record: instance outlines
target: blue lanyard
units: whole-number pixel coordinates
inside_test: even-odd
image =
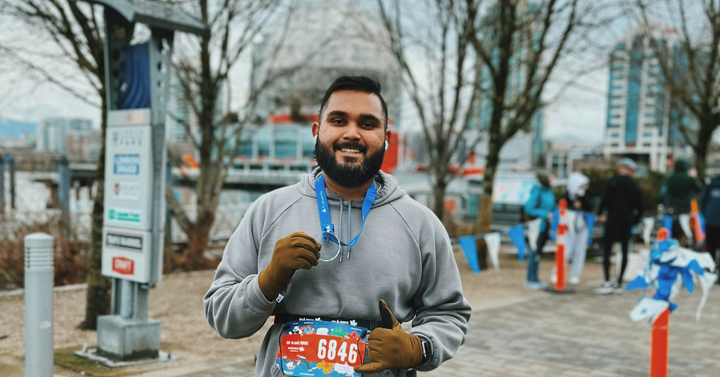
[[[334,224],[333,224],[330,216],[325,185],[324,174],[321,174],[317,179],[315,183],[316,195],[321,226],[321,230],[324,232],[326,231],[334,234]],[[365,222],[371,208],[375,201],[377,193],[377,189],[375,183],[373,182],[367,191],[362,206],[362,211],[363,225],[359,233],[352,240],[349,244],[346,244],[340,241],[341,246],[354,246],[359,238],[364,228]]]

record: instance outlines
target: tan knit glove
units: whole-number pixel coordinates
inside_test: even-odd
[[[260,272],[258,276],[258,283],[262,292],[267,299],[273,301],[288,286],[295,271],[299,269],[304,269],[309,270],[312,266],[317,266],[319,256],[320,244],[307,234],[303,232],[295,232],[281,239],[276,243],[272,257],[270,262],[265,269]]]
[[[369,355],[373,362],[371,363],[354,367],[355,372],[367,374],[380,372],[389,369],[396,369],[403,370],[413,368],[421,364],[423,354],[421,342],[419,337],[415,335],[406,333],[398,322],[389,310],[384,300],[381,300],[381,305],[389,312],[392,319],[392,329],[378,328],[374,329],[368,336],[368,343]]]

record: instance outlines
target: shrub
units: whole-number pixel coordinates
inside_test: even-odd
[[[13,215],[0,218],[0,290],[13,289],[24,287],[24,237],[32,233],[39,232],[46,233],[54,237],[54,282],[56,286],[85,282],[85,265],[84,260],[85,252],[87,235],[80,234],[76,229],[65,227],[58,214],[33,214]]]

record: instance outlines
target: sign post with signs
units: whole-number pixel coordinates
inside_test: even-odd
[[[106,138],[105,192],[102,274],[109,277],[123,279],[152,286],[161,280],[163,247],[164,239],[164,226],[154,227],[153,218],[154,201],[163,202],[165,154],[161,154],[158,161],[154,160],[152,137],[152,128],[159,126],[150,124],[151,114],[150,109],[109,111]],[[155,164],[162,164],[162,177],[158,181],[158,192],[154,192],[155,182]],[[165,212],[161,211],[158,217],[160,225],[164,225]],[[114,241],[127,241],[132,239],[140,242],[134,243]],[[131,274],[125,266],[134,266]]]
[[[98,349],[75,352],[80,356],[90,358],[109,366],[116,366],[173,359],[160,351],[160,322],[147,317],[148,307],[148,291],[162,279],[162,269],[165,214],[165,168],[166,162],[165,129],[166,106],[169,90],[172,42],[175,29],[208,37],[209,31],[205,24],[185,14],[175,5],[145,0],[85,0],[104,7],[105,41],[105,71],[108,107],[105,146],[105,190],[102,262],[102,273],[112,279],[112,314],[97,317]],[[151,30],[150,40],[146,43],[131,45],[136,21],[146,24]]]

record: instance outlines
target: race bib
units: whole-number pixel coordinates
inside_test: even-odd
[[[353,367],[363,364],[366,343],[369,330],[363,327],[327,321],[300,320],[287,322],[288,328],[282,332],[276,362],[286,376],[327,376],[360,377],[361,373],[355,373]]]

